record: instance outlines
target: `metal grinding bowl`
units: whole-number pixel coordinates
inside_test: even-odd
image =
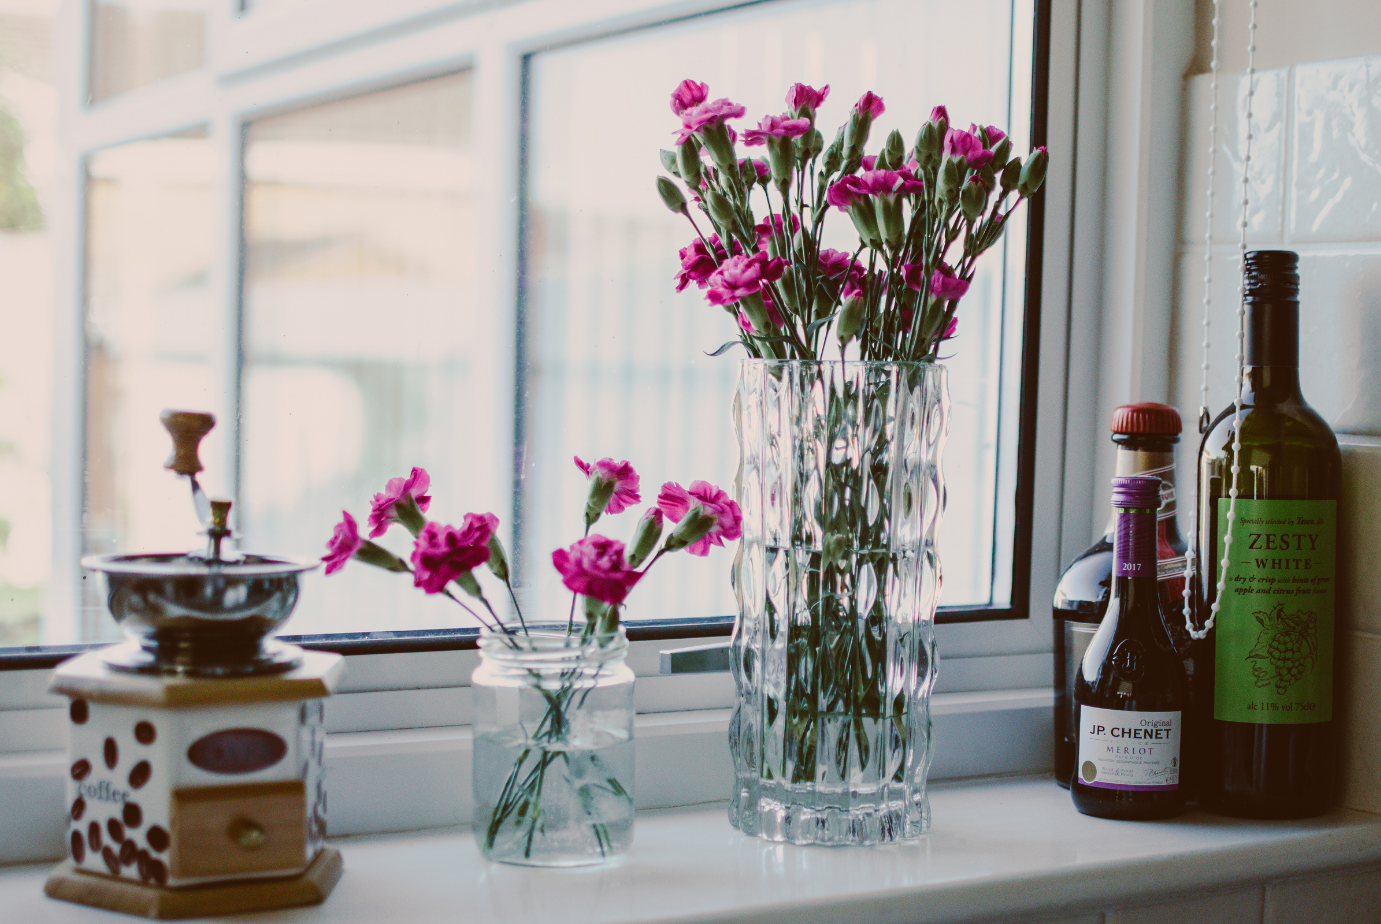
[[[173,439],[173,451],[163,467],[189,480],[193,506],[208,541],[205,553],[119,554],[93,555],[82,559],[83,568],[103,574],[108,587],[108,609],[130,641],[107,649],[103,659],[112,667],[123,671],[202,677],[236,677],[285,672],[301,664],[301,649],[269,639],[287,621],[298,600],[300,575],[321,565],[316,559],[221,552],[225,541],[233,537],[229,524],[230,499],[209,500],[196,479],[203,468],[197,453],[200,440],[215,426],[215,417],[207,412],[166,409],[159,418]]]
[[[289,671],[301,662],[301,649],[268,638],[286,622],[298,601],[300,575],[321,565],[318,560],[248,555],[229,560],[213,560],[189,554],[91,555],[82,560],[83,568],[102,573],[108,585],[108,610],[132,643],[109,648],[104,659],[115,669],[144,673],[218,677],[241,676]]]

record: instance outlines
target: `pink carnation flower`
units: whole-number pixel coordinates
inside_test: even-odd
[[[709,102],[704,102],[680,113],[683,127],[676,133],[676,142],[681,145],[692,135],[713,123],[721,123],[726,119],[742,117],[746,112],[746,108],[735,104],[726,97]],[[731,142],[737,139],[733,131],[729,129]]]
[[[708,240],[714,251],[713,255],[705,246],[705,242],[698,238],[679,251],[682,266],[677,275],[676,292],[682,292],[692,281],[702,289],[707,287],[709,278],[729,256],[717,235],[712,234]],[[735,241],[733,245],[734,253],[741,253],[742,247]]]
[[[829,94],[830,86],[826,85],[818,90],[801,83],[796,83],[789,89],[785,101],[788,108],[791,112],[813,112],[825,101]]]
[[[986,147],[991,148],[996,146],[1000,141],[1006,137],[1006,133],[994,126],[990,125],[983,129],[987,139],[987,143]],[[975,124],[971,123],[969,133],[980,137],[980,128]]]
[[[765,144],[769,138],[797,138],[810,130],[810,122],[806,118],[795,119],[785,112],[780,116],[764,115],[756,129],[748,129],[743,134],[745,146],[755,146]]]
[[[340,570],[362,545],[363,541],[359,535],[356,521],[349,512],[343,510],[343,520],[334,527],[333,535],[328,541],[328,552],[322,559],[325,564],[325,574],[330,575]]]
[[[870,195],[897,195],[904,181],[902,175],[896,171],[888,170],[867,170],[858,176],[859,183],[864,191]]]
[[[424,493],[430,488],[430,478],[427,472],[419,467],[413,467],[409,476],[405,479],[400,477],[391,479],[387,482],[384,492],[375,494],[371,503],[371,511],[367,522],[370,527],[369,538],[376,538],[384,534],[391,523],[397,519],[394,509],[395,504],[405,496],[412,495],[420,512],[426,513],[432,498]]]
[[[760,159],[744,158],[739,161],[741,168],[747,164],[751,164],[753,167],[757,176],[761,180],[770,176],[770,167],[764,160]]]
[[[874,170],[876,166],[877,156],[875,155],[866,155],[861,158],[860,166],[863,171],[869,171]]]
[[[992,160],[992,152],[985,149],[977,136],[968,132],[950,127],[946,132],[943,144],[943,152],[946,157],[952,157],[966,161],[969,166],[975,169],[980,169]]]
[[[818,255],[819,273],[827,277],[832,277],[848,272],[853,264],[853,258],[851,254],[833,249],[825,248],[820,251]]]
[[[943,105],[936,105],[932,110],[929,121],[933,123],[943,121],[947,124],[949,119],[946,107]]]
[[[885,107],[882,98],[876,95],[871,91],[866,91],[853,108],[861,113],[866,113],[874,120],[885,112]]]
[[[868,193],[857,176],[850,175],[844,177],[829,186],[826,197],[828,204],[842,210],[846,210],[851,207],[855,199]]]
[[[561,575],[564,586],[573,592],[597,599],[609,605],[620,605],[642,574],[627,567],[625,559],[625,547],[623,543],[595,534],[579,540],[567,549],[557,549],[552,554],[553,565]]]
[[[641,498],[639,493],[640,477],[628,461],[617,462],[610,458],[604,458],[592,463],[586,463],[577,456],[573,459],[577,467],[588,477],[598,477],[614,484],[615,490],[604,511],[611,515],[620,513],[629,507],[640,502]]]
[[[486,562],[490,554],[488,544],[498,524],[498,518],[491,513],[478,514],[467,513],[460,528],[429,521],[417,537],[411,557],[414,570],[414,585],[431,594],[441,593],[449,583],[461,575]]]
[[[765,248],[768,242],[774,237],[782,237],[783,229],[783,220],[781,215],[774,215],[765,219],[754,227],[756,233],[758,247]],[[791,227],[793,235],[800,231],[800,221],[794,213],[791,217]]]
[[[708,85],[689,79],[684,79],[675,89],[671,95],[670,105],[674,114],[680,115],[686,110],[702,104],[708,97]]]
[[[947,265],[942,263],[931,276],[930,287],[932,295],[943,300],[953,300],[961,298],[969,289],[971,283],[956,276],[951,268]]]
[[[731,304],[751,295],[762,291],[765,286],[781,277],[788,262],[781,258],[772,258],[763,252],[756,252],[750,255],[742,255],[731,257],[721,265],[709,279],[710,288],[707,298],[712,304],[721,305]]]
[[[909,288],[918,291],[923,291],[925,284],[924,265],[919,263],[913,264],[903,264],[900,268],[903,280]]]
[[[673,482],[669,482],[663,485],[657,499],[657,506],[674,522],[679,522],[695,504],[699,504],[705,513],[716,518],[716,525],[701,539],[686,548],[690,553],[702,557],[707,555],[711,546],[723,546],[725,540],[734,540],[741,536],[742,514],[738,504],[729,497],[726,492],[705,481],[693,481],[688,490]]]

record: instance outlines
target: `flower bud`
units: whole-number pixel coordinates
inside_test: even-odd
[[[488,544],[489,554],[487,565],[491,572],[500,580],[505,582],[509,581],[509,569],[504,549],[497,535],[491,534]]]
[[[693,190],[699,190],[702,180],[702,170],[698,144],[693,137],[678,147],[676,154],[678,168],[677,173],[688,185]]]
[[[993,154],[993,163],[996,168],[1001,168],[1006,165],[1011,155],[1011,142],[1010,137],[1005,136],[992,148]]]
[[[668,551],[675,551],[686,547],[705,537],[716,525],[718,521],[714,515],[705,513],[701,504],[695,504],[679,522],[668,538],[664,548]]]
[[[876,165],[876,169],[896,170],[905,164],[905,145],[900,132],[894,129],[888,136]]]
[[[901,197],[897,195],[879,195],[872,197],[876,220],[882,237],[889,247],[896,248],[902,243],[905,233],[905,225],[902,208]]]
[[[916,157],[921,166],[926,169],[931,169],[939,163],[941,157],[943,140],[943,131],[939,131],[934,123],[928,122],[921,127],[918,133],[915,144]]]
[[[616,486],[615,481],[597,475],[590,478],[590,483],[585,512],[585,521],[587,528],[593,525],[602,515],[614,493]]]
[[[825,154],[823,167],[826,174],[831,174],[838,170],[843,162],[844,139],[845,129],[841,126]]]
[[[877,224],[875,209],[868,196],[861,196],[856,198],[850,206],[848,212],[863,242],[871,246],[881,246],[883,239]]]
[[[710,151],[712,159],[721,170],[730,171],[736,168],[738,159],[735,152],[734,145],[728,134],[728,127],[721,121],[717,121],[703,127],[701,134],[706,148]]]
[[[745,158],[739,165],[740,178],[746,187],[750,190],[758,181],[758,176],[756,168],[751,158]]]
[[[664,169],[673,175],[679,177],[681,176],[677,163],[678,155],[676,151],[661,149],[659,152],[660,161]]]
[[[960,196],[960,205],[965,218],[972,220],[983,212],[987,203],[987,190],[980,178],[975,175],[963,184]]]
[[[1019,159],[1013,159],[1004,167],[1001,176],[1001,187],[1003,194],[1005,194],[1016,187],[1019,181],[1022,164]]]
[[[823,135],[816,129],[812,129],[807,133],[794,140],[794,148],[798,165],[803,167],[824,150]]]
[[[658,176],[657,181],[657,189],[665,206],[674,213],[681,214],[687,214],[687,204],[684,196],[674,182],[666,177]]]
[[[664,516],[660,508],[653,506],[648,509],[636,527],[627,561],[630,567],[637,568],[646,560],[655,548],[663,532]]]
[[[842,349],[852,340],[861,327],[864,313],[865,299],[861,296],[845,299],[839,315],[837,334]]]
[[[712,186],[707,188],[703,197],[708,207],[711,217],[721,225],[727,226],[732,223],[734,216],[731,204],[727,198]]]
[[[366,539],[361,542],[353,557],[361,562],[393,572],[406,572],[410,570],[405,562],[390,552],[373,542]]]
[[[780,187],[788,186],[792,178],[795,165],[795,160],[792,145],[792,140],[788,138],[769,137],[767,145],[772,176],[775,183]]]
[[[793,309],[797,307],[796,286],[795,276],[793,267],[789,263],[784,270],[780,280],[780,288],[781,296],[787,305]]]
[[[845,134],[844,146],[847,161],[851,162],[856,159],[861,160],[871,127],[872,117],[867,111],[856,108],[851,111]]]
[[[946,158],[940,167],[938,184],[940,196],[947,203],[952,204],[958,200],[964,179],[965,165],[963,161],[952,158]]]
[[[1030,197],[1040,188],[1046,175],[1048,164],[1048,154],[1045,146],[1040,146],[1030,156],[1021,171],[1017,187],[1018,193],[1023,197]]]

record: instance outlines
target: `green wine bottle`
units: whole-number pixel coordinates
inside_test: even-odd
[[[1248,252],[1244,269],[1246,321],[1245,376],[1241,392],[1240,452],[1233,456],[1235,406],[1220,413],[1203,438],[1198,461],[1198,569],[1195,584],[1196,621],[1203,626],[1221,592],[1221,605],[1196,661],[1202,678],[1199,755],[1203,773],[1198,801],[1210,811],[1242,817],[1293,818],[1321,814],[1330,808],[1335,794],[1334,623],[1336,511],[1340,482],[1340,452],[1333,432],[1301,395],[1298,373],[1299,282],[1296,253],[1284,251]],[[1229,504],[1237,458],[1236,504]]]

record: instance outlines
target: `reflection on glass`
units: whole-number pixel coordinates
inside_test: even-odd
[[[162,467],[170,442],[157,417],[164,407],[208,408],[218,406],[213,364],[224,338],[217,336],[207,276],[211,257],[213,154],[204,129],[118,146],[92,154],[87,161],[87,254],[85,332],[86,358],[85,460],[83,543],[85,552],[182,551],[193,547],[197,525],[186,491]],[[93,581],[89,580],[77,637],[91,641],[117,634]],[[218,428],[203,444],[202,458],[214,479],[224,428]],[[224,487],[213,479],[207,489]]]
[[[654,500],[660,481],[705,478],[731,490],[738,455],[729,417],[738,354],[713,359],[703,355],[735,337],[723,311],[706,304],[697,288],[674,293],[677,251],[695,235],[684,219],[665,210],[652,187],[658,149],[673,147],[669,91],[686,76],[708,82],[712,97],[727,96],[747,107],[749,120],[783,111],[786,90],[795,80],[832,88],[819,120],[828,140],[865,89],[880,92],[888,108],[873,128],[872,152],[894,127],[910,139],[936,103],[946,103],[953,121],[1008,122],[1018,151],[1027,143],[1020,115],[1029,105],[1029,88],[1013,92],[1013,48],[1031,44],[1029,11],[1014,16],[1010,0],[976,0],[962,5],[935,0],[836,0],[825,2],[776,3],[536,55],[532,61],[523,415],[522,555],[543,608],[558,608],[563,593],[544,556],[577,536],[585,484],[570,462],[571,456],[628,458],[642,474],[644,501]],[[994,580],[995,559],[1011,541],[1010,521],[998,509],[1014,502],[1002,468],[1015,465],[1016,392],[1004,403],[1003,386],[1018,381],[1021,307],[1020,262],[1005,260],[999,247],[987,256],[963,305],[949,368],[954,420],[945,459],[949,501],[942,537],[946,605],[1006,604],[1006,583]],[[728,575],[734,550],[712,552],[710,566],[671,559],[638,588],[633,619],[700,617],[736,612]],[[846,248],[854,239],[850,222],[835,217],[825,245]],[[636,513],[600,527],[626,540]]]
[[[364,532],[369,496],[416,464],[430,471],[436,500],[429,516],[457,524],[466,511],[494,507],[493,491],[482,494],[475,469],[496,450],[476,441],[475,383],[494,378],[493,356],[472,346],[474,264],[472,258],[471,77],[462,72],[255,121],[246,130],[243,309],[245,322],[241,446],[241,521],[247,549],[319,555],[343,508],[352,511]],[[305,633],[442,627],[469,624],[456,604],[415,591],[407,578],[355,563],[327,580],[318,572],[309,578],[288,633]],[[381,542],[406,558],[412,542],[397,528]]]
[[[43,638],[42,612],[50,573],[51,539],[49,461],[52,361],[50,336],[53,268],[45,213],[52,187],[57,133],[58,97],[52,74],[52,24],[56,3],[27,0],[0,0],[0,287],[0,429],[0,646],[38,644]]]
[[[97,102],[202,66],[205,58],[206,0],[92,0],[91,7],[89,101]]]

